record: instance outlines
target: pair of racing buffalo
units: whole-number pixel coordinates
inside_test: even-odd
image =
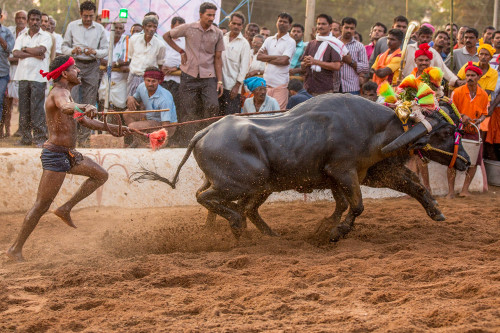
[[[430,132],[419,121],[405,133],[401,122],[392,109],[359,97],[348,94],[326,94],[311,99],[280,115],[249,117],[228,116],[198,132],[192,139],[172,181],[145,169],[134,174],[135,180],[160,180],[175,188],[182,167],[192,152],[205,177],[205,182],[196,194],[197,201],[209,210],[209,218],[219,215],[228,220],[235,236],[239,238],[247,218],[262,232],[269,235],[275,235],[258,213],[259,208],[273,192],[291,190],[306,193],[316,189],[331,189],[335,202],[335,210],[316,231],[319,236],[335,241],[344,236],[352,229],[355,220],[364,210],[360,185],[389,188],[405,193],[419,201],[433,220],[440,221],[446,219],[437,207],[437,203],[415,174],[404,166],[412,149],[433,148],[420,151],[424,157],[448,166],[453,158],[455,134],[460,130],[436,111],[426,118],[433,128]],[[471,162],[460,142],[454,169],[465,171]],[[441,102],[441,107],[458,126],[460,121],[447,103]],[[342,214],[350,209],[341,223]]]

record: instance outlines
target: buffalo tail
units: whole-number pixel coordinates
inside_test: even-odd
[[[174,189],[176,188],[176,184],[178,180],[181,169],[188,159],[192,151],[197,143],[209,130],[209,128],[205,128],[195,134],[195,135],[191,140],[187,148],[187,150],[177,169],[172,181],[150,170],[149,170],[142,166],[140,171],[133,172],[130,176],[130,179],[133,183],[134,181],[141,182],[149,180],[154,181],[159,181],[163,182],[167,184]]]

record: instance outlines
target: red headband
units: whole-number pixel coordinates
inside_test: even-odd
[[[424,55],[427,57],[431,60],[433,59],[433,55],[431,51],[429,51],[430,47],[427,43],[424,43],[420,45],[418,50],[415,53],[415,58],[417,58],[422,55]]]
[[[469,61],[466,68],[465,67],[465,71],[472,71],[476,73],[480,76],[482,76],[483,73],[481,69],[473,64],[471,61]]]
[[[40,74],[48,80],[53,79],[57,79],[61,74],[64,71],[71,66],[75,64],[74,58],[70,57],[69,58],[63,65],[50,72],[43,72],[43,70],[40,70]]]
[[[164,75],[163,72],[159,71],[146,71],[144,74],[144,78],[151,78],[156,79],[160,81],[159,83],[162,83],[164,79]]]

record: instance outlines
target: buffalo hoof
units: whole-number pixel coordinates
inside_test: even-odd
[[[311,235],[310,240],[310,242],[318,246],[328,244],[330,235],[330,231],[333,227],[334,223],[333,219],[327,218],[323,218],[319,223],[316,228],[315,232]]]
[[[350,232],[352,228],[350,226],[342,224],[340,224],[335,227],[334,227],[330,233],[330,242],[336,242],[340,240],[340,239],[344,237]]]
[[[440,213],[436,215],[431,217],[433,220],[438,221],[444,221],[446,220],[445,216],[441,213]]]
[[[239,227],[231,227],[231,230],[234,236],[237,240],[239,240],[244,230],[243,228]]]
[[[281,235],[277,233],[273,231],[272,231],[267,235],[274,237],[278,237]]]

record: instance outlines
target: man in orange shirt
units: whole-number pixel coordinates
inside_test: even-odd
[[[389,31],[387,39],[388,50],[377,57],[372,67],[370,72],[373,76],[372,80],[379,85],[387,80],[392,86],[396,85],[399,75],[399,70],[401,59],[401,51],[400,47],[404,38],[403,32],[397,29],[393,29]]]
[[[465,70],[466,80],[466,85],[460,87],[454,90],[452,97],[453,102],[456,106],[462,115],[462,120],[465,126],[470,123],[474,123],[478,127],[488,114],[488,94],[478,84],[479,79],[483,73],[480,68],[469,62]],[[482,161],[482,144],[481,146],[476,165],[470,167],[467,171],[466,176],[462,190],[458,196],[470,196],[468,189],[477,169],[477,165],[481,165]],[[456,173],[453,168],[448,168],[447,177],[448,175],[448,184],[449,190],[447,198],[454,198],[455,179]],[[477,140],[479,139],[479,133],[465,133],[463,138]]]

